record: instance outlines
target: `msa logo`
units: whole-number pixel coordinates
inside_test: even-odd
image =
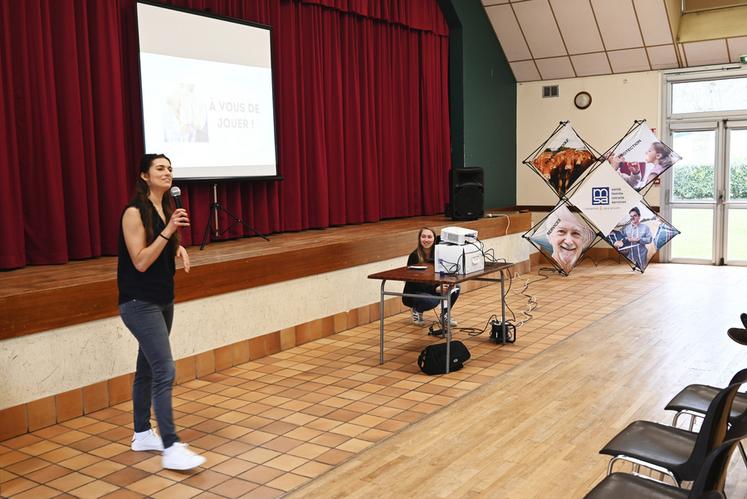
[[[593,187],[591,195],[592,195],[592,205],[610,205],[610,191],[609,187]]]

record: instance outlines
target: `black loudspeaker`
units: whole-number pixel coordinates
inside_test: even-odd
[[[454,220],[473,220],[481,218],[484,214],[484,194],[483,171],[482,167],[466,167],[464,168],[452,169],[450,173],[450,204],[448,207],[446,215],[450,217]]]

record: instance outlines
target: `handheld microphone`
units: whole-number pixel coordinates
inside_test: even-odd
[[[170,193],[174,199],[177,210],[183,208],[183,205],[181,199],[181,191],[179,187],[175,186],[174,186],[170,189]]]

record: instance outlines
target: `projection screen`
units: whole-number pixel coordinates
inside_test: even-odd
[[[175,179],[278,178],[273,99],[271,56],[271,31],[269,27],[217,17],[212,15],[138,1],[137,8],[140,68],[145,142],[146,153],[165,153],[173,162]]]

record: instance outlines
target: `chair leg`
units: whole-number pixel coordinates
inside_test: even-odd
[[[607,472],[607,476],[611,475],[614,464],[618,459],[618,457],[612,457],[608,463]]]
[[[677,427],[677,424],[680,417],[683,414],[681,410],[674,415],[672,423],[672,427]]]
[[[665,483],[664,478],[665,476],[670,478],[676,487],[681,488],[682,486],[681,482],[676,478],[672,471],[662,467],[648,463],[643,462],[633,458],[623,455],[619,455],[611,458],[607,467],[607,476],[612,474],[614,464],[617,460],[628,462],[632,465],[632,474],[657,481],[653,476],[653,472],[659,472],[662,476],[660,482]],[[649,470],[649,476],[641,475],[640,471],[642,466]]]
[[[695,415],[691,415],[690,423],[689,427],[689,431],[693,431],[693,428],[695,424],[696,417]]]

